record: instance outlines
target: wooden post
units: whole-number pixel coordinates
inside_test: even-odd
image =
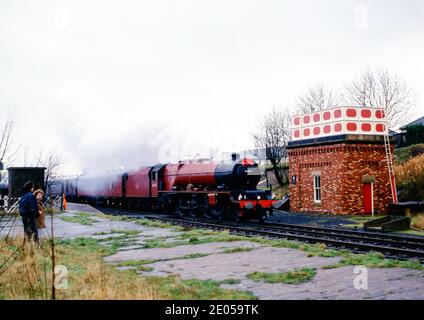
[[[51,247],[52,271],[52,295],[51,299],[54,300],[56,299],[55,284],[55,259],[54,240],[54,236],[53,217],[53,200],[50,196],[50,202],[49,204],[51,212]]]

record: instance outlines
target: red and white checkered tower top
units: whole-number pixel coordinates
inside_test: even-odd
[[[292,141],[311,139],[330,136],[349,134],[382,135],[388,135],[388,129],[387,121],[384,109],[380,108],[345,106],[342,106],[306,114],[294,116],[292,120]]]

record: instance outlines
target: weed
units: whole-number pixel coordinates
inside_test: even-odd
[[[134,270],[117,270],[114,266],[105,264],[102,256],[111,254],[113,248],[102,246],[100,241],[92,238],[78,238],[71,240],[56,240],[56,264],[66,266],[68,270],[68,289],[55,291],[57,299],[183,299],[256,299],[253,295],[247,292],[219,288],[219,282],[208,280],[182,280],[178,277],[147,277],[138,275]],[[51,279],[50,242],[42,240],[40,247],[32,246],[25,247],[19,259],[8,268],[0,277],[0,299],[50,299]],[[14,250],[22,244],[23,238],[7,241],[0,240],[0,261],[4,261]],[[137,262],[127,262],[128,266],[133,264],[137,266],[135,271],[148,271],[152,268],[143,265],[153,261],[141,261]],[[44,269],[48,271],[44,277]]]
[[[228,248],[224,250],[223,249],[223,253],[231,253],[244,252],[248,252],[256,249],[253,247],[237,247],[235,248]]]
[[[167,299],[184,300],[190,299],[199,300],[211,299],[212,300],[224,300],[228,299],[232,300],[237,299],[249,300],[256,299],[250,292],[225,289],[220,288],[220,282],[212,280],[197,280],[199,279],[182,280],[178,277],[174,276],[162,277],[145,277],[148,283],[158,289],[161,294],[165,295]]]
[[[298,284],[306,282],[311,280],[316,274],[316,270],[311,268],[305,268],[301,269],[287,272],[267,273],[261,272],[257,272],[251,273],[246,276],[253,281],[264,281],[268,283],[277,283],[294,284]]]
[[[358,265],[362,265],[367,267],[390,268],[394,267],[415,269],[424,270],[424,266],[417,260],[404,260],[386,259],[382,253],[371,252],[366,254],[355,254],[351,253],[345,254],[342,260],[335,266]]]

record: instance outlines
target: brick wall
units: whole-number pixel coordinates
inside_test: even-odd
[[[368,143],[350,143],[342,142],[331,144],[310,146],[306,147],[298,146],[289,148],[289,177],[296,176],[296,182],[290,181],[290,211],[299,212],[329,213],[340,214],[364,214],[363,185],[364,181],[373,181],[374,197],[374,213],[388,213],[388,204],[392,201],[384,145]],[[314,203],[313,174],[319,174],[321,178],[321,203]]]

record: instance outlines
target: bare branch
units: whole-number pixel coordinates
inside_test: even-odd
[[[386,109],[390,129],[391,128],[396,128],[406,123],[410,116],[410,111],[416,102],[416,93],[407,85],[405,81],[395,74],[391,74],[388,70],[384,69],[371,70],[367,69],[356,79],[349,84],[345,89],[345,99],[347,104],[352,104],[371,107],[378,107]]]
[[[45,180],[44,182],[47,189],[50,183],[56,180],[59,176],[59,170],[64,163],[62,158],[59,153],[55,150],[51,150],[45,153],[40,151],[33,156],[31,161],[29,161],[28,165],[33,166],[42,167],[46,167],[45,174]]]
[[[277,180],[280,185],[284,184],[280,170],[283,161],[286,161],[287,157],[287,145],[290,139],[290,116],[288,112],[282,112],[274,109],[258,123],[257,133],[252,134],[256,147],[260,148],[265,150],[267,159],[271,162]]]
[[[14,111],[10,112],[6,119],[5,123],[0,127],[0,161],[3,162],[9,151],[12,143],[12,138],[14,130],[16,123],[15,111],[13,110]]]
[[[338,105],[340,100],[339,95],[330,90],[328,90],[321,84],[314,87],[309,87],[307,91],[304,95],[300,97],[296,103],[296,108],[299,113],[310,113],[316,111],[327,109]]]

